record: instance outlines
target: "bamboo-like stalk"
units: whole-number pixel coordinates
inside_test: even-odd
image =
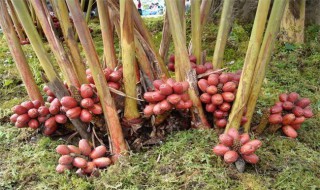
[[[104,60],[107,66],[110,68],[114,69],[117,65],[117,60],[115,51],[114,44],[113,32],[108,9],[108,4],[107,0],[97,0],[97,4],[101,29],[104,51]]]
[[[52,5],[54,8],[57,16],[59,20],[61,29],[65,40],[68,47],[70,51],[71,58],[71,62],[75,71],[80,84],[83,84],[88,83],[85,72],[86,70],[85,64],[84,64],[80,55],[80,53],[77,41],[76,42],[75,36],[73,32],[73,28],[70,22],[69,14],[67,6],[64,0],[52,0]]]
[[[0,1],[0,24],[3,30],[3,32],[9,46],[9,49],[14,60],[15,60],[16,66],[24,84],[29,97],[32,100],[38,100],[40,101],[42,105],[44,105],[44,101],[39,89],[36,83],[30,68],[27,62],[27,60],[20,44],[20,41],[17,36],[11,19],[9,14],[6,8],[6,4],[5,1]],[[15,9],[11,9],[12,12]]]
[[[204,26],[206,23],[209,16],[210,10],[212,6],[212,5],[214,2],[214,0],[202,0],[201,5],[200,12],[201,16],[200,17],[201,27],[201,31],[203,31]]]
[[[197,64],[202,64],[202,60],[201,43],[201,26],[200,9],[200,5],[201,1],[199,0],[191,0],[191,27],[192,31],[191,42],[193,47],[192,50],[192,54],[196,57],[197,61]]]
[[[85,4],[86,0],[81,0],[81,10],[84,11]]]
[[[122,57],[124,81],[124,89],[126,94],[132,97],[137,97],[136,86],[135,65],[135,57],[134,36],[134,32],[132,14],[133,5],[132,1],[120,0],[120,23],[121,35]],[[124,118],[129,121],[136,119],[140,117],[136,100],[129,98],[125,98],[125,105]]]
[[[67,81],[68,85],[72,85],[77,87],[79,88],[80,87],[80,83],[77,77],[77,75],[65,51],[54,32],[51,23],[49,23],[50,16],[47,14],[48,12],[42,3],[42,0],[32,0],[31,3],[34,9],[37,10],[36,13],[38,19],[43,29],[44,34],[45,34],[48,41],[51,49],[54,54],[58,64],[61,70],[63,75]]]
[[[182,27],[182,33],[181,33],[185,39],[186,41],[186,20],[185,13],[186,15],[185,10],[185,0],[176,0],[176,2],[178,10],[178,14],[180,18],[180,20]]]
[[[164,16],[163,27],[162,32],[162,36],[159,51],[159,53],[162,59],[164,60],[168,57],[167,56],[169,50],[170,44],[170,40],[171,34],[170,36],[169,22],[167,16],[167,11]]]
[[[45,73],[48,81],[48,85],[55,94],[60,101],[62,97],[69,95],[68,91],[58,76],[58,75],[54,69],[48,54],[44,45],[35,27],[31,17],[28,12],[27,6],[24,1],[16,0],[12,0],[13,5],[16,11],[18,17],[27,35],[36,54]],[[78,119],[72,119],[71,121],[82,138],[90,139],[90,135],[86,130],[86,126]]]
[[[180,18],[176,16],[178,9],[176,3],[170,0],[165,0],[167,8],[168,13],[168,17],[170,25],[170,29],[175,47],[175,55],[179,55],[180,59],[179,67],[176,67],[176,70],[180,70],[181,78],[189,82],[190,86],[188,91],[191,101],[192,99],[193,105],[190,112],[193,114],[193,123],[196,128],[209,128],[209,125],[204,114],[203,110],[202,105],[198,96],[199,95],[197,87],[197,81],[195,71],[191,68],[187,50],[185,38],[181,34],[183,33]]]
[[[248,118],[248,122],[244,126],[246,132],[248,132],[250,128],[250,124],[252,119],[253,114],[259,94],[260,90],[262,86],[266,71],[267,66],[269,63],[271,58],[271,54],[274,48],[274,44],[276,40],[277,34],[279,30],[281,21],[287,1],[288,0],[278,0],[274,1],[272,9],[268,23],[260,50],[252,81],[251,87],[251,91],[250,95],[248,99],[246,117]]]
[[[115,104],[113,100],[104,75],[96,50],[95,50],[93,41],[90,34],[89,29],[82,14],[82,10],[78,1],[70,0],[66,1],[72,17],[74,21],[74,25],[79,35],[80,41],[83,47],[84,52],[88,62],[89,67],[92,73],[100,100],[103,110],[104,115],[107,123],[107,129],[111,138],[112,150],[115,155],[114,159],[116,160],[121,154],[126,154],[128,150],[123,136],[122,129],[120,123],[119,118]]]
[[[214,53],[212,62],[215,69],[219,69],[223,67],[223,59],[224,51],[226,46],[227,40],[231,26],[232,14],[233,7],[235,0],[228,0],[223,2],[223,8],[221,17],[220,22],[217,39],[216,41]]]
[[[238,129],[240,126],[241,119],[249,97],[251,84],[252,82],[252,78],[254,74],[257,61],[264,32],[270,5],[271,0],[264,0],[259,2],[251,35],[247,50],[243,68],[242,69],[242,74],[240,79],[235,101],[233,104],[226,129],[225,131],[232,127]]]
[[[14,9],[12,4],[10,0],[7,0],[7,4],[9,9],[9,13],[11,17],[12,21],[14,25],[14,27],[18,35],[20,40],[22,41],[26,39],[24,34],[22,28],[21,24],[20,24]]]
[[[88,7],[86,12],[86,16],[85,19],[87,24],[88,24],[90,19],[91,13],[93,2],[93,0],[89,0]]]

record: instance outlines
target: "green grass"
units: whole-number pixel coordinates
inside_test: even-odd
[[[320,81],[320,54],[319,41],[320,27],[312,26],[306,29],[306,45],[297,45],[278,43],[276,47],[261,91],[256,109],[256,116],[260,112],[274,103],[279,93],[295,91],[311,99],[315,116],[304,123],[297,139],[289,139],[283,136],[278,132],[274,134],[265,134],[257,138],[263,140],[263,146],[257,151],[261,161],[255,166],[247,165],[245,173],[238,173],[232,165],[226,165],[221,158],[213,155],[211,149],[217,142],[217,133],[213,130],[193,130],[177,132],[168,135],[162,145],[149,148],[137,153],[132,153],[128,159],[121,159],[119,163],[101,171],[101,176],[97,178],[80,178],[73,172],[62,174],[56,174],[55,167],[59,156],[55,152],[55,148],[58,144],[65,143],[63,139],[52,139],[44,137],[29,130],[16,128],[5,122],[12,106],[28,98],[7,47],[4,38],[0,35],[0,75],[1,79],[0,104],[0,189],[260,189],[320,189],[320,134],[319,130],[320,122],[320,95],[319,91]],[[229,38],[225,55],[226,63],[234,59],[235,64],[227,66],[233,71],[240,69],[243,63],[251,27],[235,24]],[[207,50],[208,59],[212,56],[217,30],[217,26],[209,25],[205,27],[203,45]],[[38,84],[42,84],[40,77],[40,68],[35,55],[30,46],[24,46],[28,60],[31,66]],[[151,31],[157,46],[161,43],[161,19],[148,19],[147,24]],[[101,57],[103,51],[101,38],[97,22],[93,21],[90,25],[94,30],[96,48]]]

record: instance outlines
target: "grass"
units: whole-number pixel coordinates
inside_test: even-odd
[[[80,178],[72,172],[64,174],[56,174],[55,169],[58,158],[54,148],[59,144],[65,143],[63,139],[53,139],[36,134],[30,130],[18,129],[9,124],[5,116],[9,115],[12,106],[28,98],[14,65],[3,36],[0,36],[0,75],[1,79],[0,100],[0,189],[260,189],[320,189],[320,134],[319,130],[320,122],[320,95],[319,91],[320,79],[320,50],[319,45],[320,28],[312,25],[306,29],[306,44],[300,45],[278,43],[267,73],[259,98],[256,110],[257,119],[261,111],[274,103],[279,93],[295,91],[311,99],[315,116],[304,123],[297,139],[289,139],[283,136],[278,132],[274,134],[265,134],[257,138],[263,140],[263,146],[257,151],[261,161],[255,166],[247,165],[245,173],[238,173],[232,165],[226,165],[222,159],[212,154],[211,149],[217,142],[217,133],[213,130],[193,130],[177,132],[168,135],[162,145],[149,148],[137,153],[132,153],[129,158],[123,159],[118,163],[101,172],[101,176],[97,178]],[[235,24],[229,38],[225,55],[225,62],[235,60],[234,64],[227,66],[232,70],[240,69],[243,63],[251,27]],[[208,60],[211,56],[218,27],[211,25],[207,25],[204,32],[203,46],[207,50]],[[24,47],[28,60],[34,72],[37,83],[41,86],[40,69],[37,58],[29,45]],[[151,29],[156,45],[160,45],[161,35],[161,19],[147,19],[147,26]],[[94,30],[95,40],[99,55],[102,56],[101,36],[97,24],[94,20],[91,24]]]

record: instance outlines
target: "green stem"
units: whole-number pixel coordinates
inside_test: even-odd
[[[200,0],[191,0],[191,23],[192,33],[191,40],[193,48],[192,49],[192,54],[196,57],[197,61],[197,64],[202,64],[201,42],[201,29],[200,10]]]

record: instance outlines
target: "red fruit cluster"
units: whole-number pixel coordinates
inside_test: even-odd
[[[15,113],[10,117],[10,121],[15,124],[15,126],[19,128],[28,127],[35,129],[39,128],[40,124],[40,123],[44,122],[45,119],[48,114],[48,110],[45,106],[41,106],[41,102],[38,100],[34,100],[36,101],[26,101],[20,104],[13,107],[12,110]],[[42,109],[45,108],[47,109]]]
[[[213,68],[213,66],[211,62],[207,62],[203,65],[199,64],[197,66],[196,61],[196,57],[192,55],[189,56],[190,63],[192,68],[196,70],[196,74],[202,74],[209,70],[212,70]],[[167,65],[168,69],[173,72],[175,71],[175,56],[173,55],[171,55],[169,59],[169,63]]]
[[[159,80],[155,80],[153,83],[154,87],[155,87],[155,91],[151,92],[148,92],[144,93],[144,99],[150,104],[145,107],[144,112],[145,116],[150,116],[154,114],[157,115],[161,114],[174,108],[181,110],[188,109],[192,107],[193,103],[190,99],[189,95],[188,95],[187,91],[189,87],[189,83],[187,82],[176,82],[174,79],[170,78],[166,80],[168,81]]]
[[[199,89],[203,92],[200,97],[201,102],[205,104],[205,108],[208,113],[213,113],[215,125],[220,128],[224,128],[227,124],[227,119],[229,114],[231,110],[232,104],[235,99],[237,89],[240,78],[241,73],[240,71],[236,73],[222,73],[210,74],[208,77],[200,79],[198,82]],[[247,120],[247,119],[244,115],[240,124],[244,124]]]
[[[103,71],[109,87],[113,88],[117,90],[119,90],[121,86],[122,72],[122,68],[113,71],[112,69],[108,68],[104,69]],[[90,70],[91,69],[87,69],[86,71],[87,79],[91,84],[94,84],[94,82],[92,74]]]
[[[272,107],[270,109],[269,123],[272,124],[278,124],[282,125],[282,130],[285,135],[292,138],[296,138],[299,134],[295,131],[299,129],[300,129],[301,125],[306,119],[307,118],[311,118],[313,115],[312,109],[310,105],[311,101],[307,98],[300,98],[299,94],[295,92],[292,92],[288,94],[284,93],[279,95],[279,102],[275,103],[276,104]]]
[[[70,96],[66,96],[61,99],[62,110],[66,113],[66,115],[69,119],[73,119],[80,118],[80,120],[86,123],[87,123],[92,121],[93,115],[99,115],[103,113],[102,108],[100,104],[99,103],[99,99],[96,95],[95,89],[94,85],[90,84],[82,84],[80,88],[80,94],[82,99],[81,100],[79,104],[76,100],[76,99]]]
[[[59,159],[59,163],[56,168],[57,173],[62,173],[66,170],[70,170],[74,167],[79,169],[75,172],[80,175],[90,175],[99,168],[104,168],[112,164],[111,158],[106,157],[107,149],[104,145],[99,146],[93,149],[89,142],[85,139],[79,140],[79,146],[77,147],[73,145],[60,145],[56,147],[56,152],[62,156]]]
[[[250,140],[250,137],[248,133],[246,133],[239,135],[238,131],[236,129],[232,128],[230,129],[229,129],[227,133],[221,134],[219,137],[220,144],[216,145],[213,149],[214,154],[218,155],[219,156],[223,156],[226,163],[233,163],[237,161],[239,157],[243,157],[241,158],[248,163],[252,164],[256,164],[259,160],[259,158],[255,153],[255,152],[262,144],[260,140]]]

